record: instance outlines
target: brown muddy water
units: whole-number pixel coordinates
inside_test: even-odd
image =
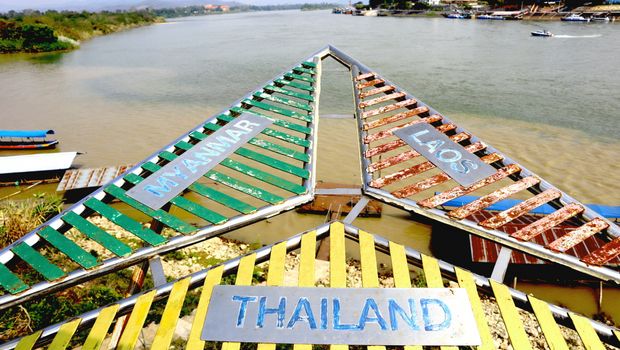
[[[612,24],[543,23],[560,38],[533,38],[528,34],[540,25],[534,22],[450,21],[440,18],[381,18],[337,16],[324,11],[310,12],[288,11],[187,18],[98,38],[84,43],[79,50],[61,54],[0,56],[0,129],[54,128],[60,141],[59,151],[82,151],[75,164],[81,168],[136,163],[302,58],[329,43],[339,47],[533,171],[582,202],[619,205],[620,105],[620,66],[616,63],[620,53],[620,25]],[[320,119],[317,176],[319,181],[360,184],[357,138],[354,119]],[[604,289],[602,309],[597,304],[598,290],[589,288],[574,288],[517,283],[519,288],[588,315],[604,310],[620,323],[620,290]],[[353,224],[429,254],[430,227],[411,220],[406,212],[386,206],[381,219],[358,219]],[[290,212],[229,234],[233,238],[266,244],[324,223],[325,217]],[[349,73],[333,61],[324,61],[320,114],[353,114],[353,103]],[[14,198],[24,198],[41,191],[54,192],[56,185],[42,185]],[[0,188],[0,198],[18,189]],[[15,154],[1,151],[0,156]]]

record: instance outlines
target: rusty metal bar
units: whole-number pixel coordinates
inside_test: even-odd
[[[403,101],[402,101],[389,105],[384,106],[368,111],[363,112],[360,116],[364,119],[381,114],[396,110],[402,108],[404,108],[418,104],[416,99],[408,99]]]
[[[591,221],[587,223],[565,235],[552,242],[547,247],[558,252],[563,252],[569,249],[588,238],[597,233],[609,227],[609,224],[598,218],[596,218]]]
[[[362,74],[354,77],[355,81],[359,81],[370,78],[375,76],[375,73],[373,72],[367,72],[369,73]]]
[[[366,101],[360,102],[359,105],[360,108],[364,108],[377,104],[391,100],[395,100],[403,97],[407,94],[403,92],[397,92],[391,94],[382,96],[377,98]]]
[[[582,259],[582,261],[588,264],[597,265],[602,265],[615,257],[620,254],[620,237],[606,244],[602,247]]]
[[[479,223],[480,226],[491,229],[496,229],[527,213],[531,210],[548,202],[560,198],[562,195],[561,191],[550,189],[522,202],[517,205],[498,214],[493,217]]]
[[[382,126],[398,121],[421,114],[429,112],[427,107],[419,107],[414,109],[413,109],[387,117],[370,122],[364,124],[363,127],[364,130],[368,130],[374,128]]]
[[[383,139],[392,136],[394,131],[416,124],[421,123],[427,123],[431,124],[435,122],[439,121],[443,118],[439,115],[431,115],[431,116],[419,119],[414,120],[410,122],[385,130],[369,135],[364,138],[364,142],[368,144],[369,143]]]
[[[361,90],[365,88],[382,84],[385,82],[383,79],[374,79],[374,80],[358,83],[356,86],[358,90]]]
[[[366,158],[370,158],[374,156],[394,150],[407,145],[406,142],[400,139],[398,139],[366,150],[365,153]],[[456,126],[453,124],[443,124],[436,128],[439,131],[443,133],[456,129]]]
[[[442,172],[429,178],[416,183],[405,187],[399,190],[392,192],[393,195],[398,198],[403,198],[408,197],[435,186],[448,181],[451,179],[448,175]],[[481,157],[481,160],[486,163],[489,164],[502,160],[502,156],[496,153],[495,153]]]
[[[526,189],[539,183],[541,181],[537,177],[529,176],[503,188],[499,189],[472,202],[459,208],[453,210],[447,213],[448,216],[457,219],[463,219],[499,201]]]
[[[364,99],[367,97],[375,95],[383,92],[387,92],[391,91],[395,89],[395,87],[390,85],[385,85],[387,86],[380,87],[363,92],[359,92],[360,98]]]
[[[554,227],[584,211],[584,207],[578,204],[572,203],[534,222],[512,234],[515,238],[527,241],[537,236],[543,232]]]

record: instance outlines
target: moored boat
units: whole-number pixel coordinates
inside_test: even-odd
[[[53,148],[58,144],[58,140],[50,140],[46,139],[47,135],[54,134],[53,130],[48,129],[46,130],[0,130],[0,149],[22,150],[23,149],[44,149]]]
[[[586,18],[578,14],[573,13],[571,15],[561,18],[561,21],[574,22],[588,22],[591,20],[588,18]]]
[[[476,19],[485,20],[505,20],[505,17],[497,15],[480,15],[476,17]]]
[[[532,37],[533,36],[540,37],[552,37],[555,35],[550,32],[546,30],[538,30],[536,31],[531,32]]]

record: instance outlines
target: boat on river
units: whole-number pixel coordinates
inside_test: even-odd
[[[554,35],[554,34],[546,30],[539,30],[531,32],[531,35],[537,37],[553,37]]]
[[[590,19],[591,23],[592,22],[606,23],[611,21],[610,17],[607,15],[606,15],[599,13],[595,13]]]
[[[446,18],[453,19],[470,19],[471,17],[471,15],[467,13],[454,12],[452,13],[445,13],[442,15]]]
[[[480,15],[476,17],[476,19],[485,20],[505,20],[506,18],[502,16],[496,15]]]
[[[561,18],[561,21],[572,22],[589,22],[590,20],[590,18],[586,18],[578,14],[573,13],[574,14]]]
[[[44,130],[0,130],[0,149],[18,150],[39,149],[48,149],[53,148],[58,144],[58,140],[52,140],[46,139],[47,135],[54,134],[54,130],[48,129]]]

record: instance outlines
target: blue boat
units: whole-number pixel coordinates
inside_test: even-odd
[[[476,17],[476,19],[485,20],[505,20],[505,17],[496,15],[480,15]]]
[[[53,148],[58,144],[58,140],[50,140],[46,139],[47,135],[54,134],[54,130],[48,129],[43,130],[0,130],[0,149],[20,150],[35,149],[46,149]]]

